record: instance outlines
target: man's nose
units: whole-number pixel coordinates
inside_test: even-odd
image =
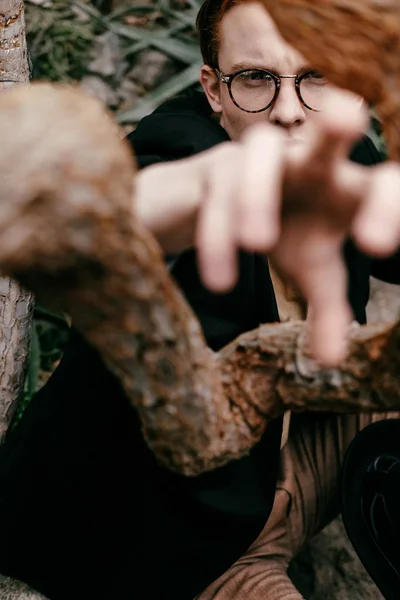
[[[278,96],[269,113],[269,119],[271,123],[286,129],[301,125],[306,119],[306,109],[298,97],[293,79],[283,79],[280,88]]]

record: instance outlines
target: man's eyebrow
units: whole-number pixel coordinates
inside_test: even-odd
[[[239,62],[234,64],[231,69],[229,73],[234,73],[234,72],[246,69],[250,70],[253,69],[261,69],[269,71],[276,75],[280,75],[279,70],[274,67],[270,65],[266,65],[265,63],[258,63],[258,61],[249,62],[248,60],[244,62]],[[308,71],[313,70],[312,66],[308,65],[303,65],[297,69],[297,73],[290,73],[291,74],[296,74],[301,75]],[[280,73],[284,75],[289,74],[289,73]]]
[[[243,62],[235,63],[232,67],[231,72],[232,72],[244,69],[261,69],[272,70],[271,68],[267,68],[264,64],[257,64],[257,61],[248,62],[250,61],[247,61]]]

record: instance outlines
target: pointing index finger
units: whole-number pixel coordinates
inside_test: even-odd
[[[280,232],[280,226],[282,183],[284,164],[284,134],[276,128],[268,125],[258,126],[252,128],[243,138],[242,161],[238,190],[235,220],[237,240],[240,246],[250,251],[269,251],[276,242]]]

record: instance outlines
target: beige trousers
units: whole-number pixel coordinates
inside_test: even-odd
[[[339,477],[344,454],[349,444],[358,432],[372,422],[385,418],[400,418],[400,413],[385,413],[365,415],[328,416],[324,414],[303,413],[292,416],[288,441],[281,451],[281,468],[273,508],[269,519],[262,533],[245,554],[223,575],[198,596],[195,600],[300,600],[304,597],[294,587],[287,575],[287,567],[304,543],[335,518],[339,511]],[[269,462],[266,456],[266,469]]]

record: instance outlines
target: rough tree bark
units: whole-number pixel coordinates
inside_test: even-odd
[[[23,389],[30,344],[30,337],[33,303],[32,295],[21,287],[19,283],[0,273],[0,445],[3,440],[12,418],[19,398]],[[24,4],[22,0],[0,0],[0,91],[19,84],[26,84],[29,80],[29,71],[25,33]],[[15,160],[23,160],[23,157],[15,157]],[[19,123],[15,123],[16,129]]]
[[[33,307],[33,297],[31,293],[22,288],[20,284],[3,273],[0,277],[0,445],[4,439],[23,389],[30,344],[30,336]],[[26,84],[29,80],[29,71],[25,32],[24,5],[23,0],[0,0],[0,92],[19,84]],[[0,596],[2,600],[46,600],[38,594],[23,584],[0,575]],[[16,161],[25,159],[21,156],[14,156]],[[18,129],[18,122],[13,126]]]
[[[133,406],[138,410],[147,442],[158,458],[167,467],[190,476],[214,468],[246,453],[260,438],[268,422],[286,409],[346,411],[398,408],[400,404],[400,384],[397,379],[400,326],[378,325],[352,329],[350,357],[339,369],[319,371],[306,352],[304,323],[267,325],[241,336],[219,353],[213,353],[206,346],[199,324],[167,272],[157,243],[135,217],[132,204],[133,158],[127,144],[121,141],[113,123],[107,119],[97,102],[71,89],[37,84],[29,88],[14,90],[0,98],[0,126],[5,144],[0,166],[0,267],[49,304],[70,314],[75,325],[100,352],[105,362],[120,380]],[[12,158],[17,155],[25,157],[20,163]]]

